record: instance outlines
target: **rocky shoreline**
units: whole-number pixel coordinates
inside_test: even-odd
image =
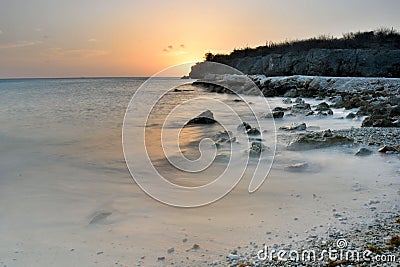
[[[228,87],[233,86],[240,89],[235,89],[235,93],[258,95],[261,90],[261,94],[266,97],[272,97],[279,96],[291,98],[301,97],[314,98],[321,100],[325,100],[332,103],[331,107],[336,108],[344,108],[348,110],[356,108],[359,110],[352,117],[367,116],[362,123],[361,127],[400,127],[400,79],[376,78],[358,78],[303,76],[269,77],[262,75],[251,75],[247,76],[255,83],[250,85],[248,79],[240,78],[240,75],[208,75],[204,79],[194,82],[194,85],[199,85],[206,90],[210,92],[225,93],[231,93]],[[303,103],[299,102],[300,106],[294,106],[294,109],[298,108],[303,110],[311,108],[301,106]],[[325,110],[316,110],[322,112],[330,110]],[[315,113],[305,114],[312,115]]]
[[[357,116],[368,116],[362,123],[362,127],[400,127],[400,79],[372,78],[354,78],[320,77],[298,76],[275,78],[268,78],[263,75],[256,75],[254,76],[249,76],[260,89],[263,95],[267,97],[279,96],[290,97],[312,97],[320,99],[326,99],[333,102],[333,107],[349,109],[358,108]]]
[[[314,131],[304,123],[300,123],[278,128],[284,135],[290,139],[286,149],[291,150],[313,149],[339,145],[354,145],[361,148],[354,156],[367,156],[375,153],[400,154],[400,79],[372,78],[346,78],[297,76],[268,78],[263,75],[250,75],[249,77],[265,97],[284,97],[283,102],[287,107],[275,107],[270,114],[266,114],[264,118],[269,119],[279,119],[287,117],[299,116],[303,118],[309,116],[332,116],[332,109],[342,109],[349,110],[347,116],[341,119],[363,119],[361,127],[347,129]],[[307,237],[303,239],[291,238],[283,244],[262,244],[254,242],[234,248],[228,254],[217,260],[207,262],[207,266],[233,266],[237,267],[254,266],[388,266],[399,266],[400,254],[400,215],[396,203],[390,210],[374,210],[373,218],[361,217],[351,220],[333,210],[333,216],[338,220],[346,224],[346,227],[324,226],[323,233],[317,234],[314,228],[309,230]],[[311,249],[318,251],[329,249],[340,251],[339,242],[346,242],[344,249],[365,253],[369,255],[360,259],[338,257],[334,258],[325,257],[321,260],[305,260],[289,259],[289,251],[296,250],[300,255],[303,251]],[[198,84],[209,92],[230,93],[227,86],[220,82],[216,85],[208,81],[201,80]],[[238,86],[244,89],[239,92],[253,94],[255,89],[248,85]],[[310,105],[304,97],[317,99],[323,101],[316,105]],[[266,249],[270,250],[276,250],[272,257],[262,258]],[[281,249],[287,252],[284,260],[280,260],[276,253]],[[228,78],[227,85],[232,84],[239,80],[236,76]],[[376,201],[371,199],[368,207],[372,209]],[[252,146],[249,151],[259,151]]]
[[[352,224],[347,231],[342,231],[332,226],[328,227],[322,236],[312,234],[314,229],[310,229],[310,233],[307,238],[299,241],[292,241],[287,244],[274,244],[268,248],[265,244],[259,244],[252,242],[244,247],[238,247],[234,249],[227,255],[225,263],[219,262],[210,263],[209,265],[220,266],[230,266],[235,267],[256,266],[260,267],[265,266],[327,266],[331,267],[336,266],[398,266],[400,257],[400,214],[392,213],[381,213],[376,215],[374,222],[361,224],[357,223]],[[315,261],[313,257],[307,258],[308,254],[311,250],[315,252],[316,256]],[[323,250],[332,252],[331,256],[321,254]],[[285,251],[281,258],[277,255],[279,250]],[[340,216],[339,214],[333,214],[334,218]],[[297,259],[296,251],[300,255]],[[323,258],[318,261],[318,256]],[[269,252],[265,256],[265,251]],[[306,255],[303,259],[302,255]]]

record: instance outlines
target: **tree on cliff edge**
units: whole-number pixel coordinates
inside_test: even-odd
[[[204,55],[206,61],[213,61],[215,56],[215,55],[210,52],[205,53],[205,57]]]

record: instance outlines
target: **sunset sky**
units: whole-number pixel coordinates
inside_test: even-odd
[[[371,30],[384,26],[400,30],[400,0],[338,0],[334,1],[322,0],[282,0],[278,1],[258,0],[241,1],[237,0],[192,1],[176,0],[70,0],[66,1],[56,0],[0,0],[0,78],[15,77],[71,77],[94,76],[149,76],[169,66],[185,62],[202,60],[204,53],[208,51],[216,53],[229,52],[235,48],[264,45],[267,41],[278,41],[312,37],[322,34],[341,36],[344,32],[363,30]]]

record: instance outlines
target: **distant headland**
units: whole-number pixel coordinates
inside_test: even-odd
[[[382,28],[378,30],[343,34],[342,38],[331,37],[325,35],[303,40],[287,41],[279,43],[268,42],[265,46],[261,46],[254,48],[248,48],[238,49],[229,54],[214,54],[210,52],[205,54],[205,61],[217,62],[231,66],[246,74],[263,74],[267,76],[282,76],[299,75],[322,76],[353,77],[400,77],[400,34],[396,29]],[[207,68],[203,68],[202,63],[197,63],[192,69],[189,76],[193,78],[203,78]]]

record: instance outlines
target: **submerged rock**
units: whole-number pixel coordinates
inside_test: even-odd
[[[259,156],[263,150],[264,151],[267,147],[265,145],[260,142],[252,142],[251,145],[249,152],[250,156]]]
[[[291,111],[294,113],[298,113],[307,114],[311,112],[312,111],[311,108],[310,104],[306,103],[300,103],[296,104],[291,107]]]
[[[356,116],[356,114],[351,112],[348,114],[347,114],[345,118],[348,119],[354,119]]]
[[[329,129],[324,131],[318,132],[314,132],[303,134],[298,135],[295,139],[290,142],[287,148],[289,150],[307,150],[332,146],[353,143],[354,139],[349,137],[343,136],[337,134],[333,134]]]
[[[286,98],[281,101],[285,104],[292,104],[292,100],[290,98]]]
[[[89,224],[95,224],[99,223],[103,221],[109,216],[113,213],[112,212],[104,211],[98,211],[94,213],[91,220],[90,220]]]
[[[329,103],[328,105],[326,102],[321,102],[323,103],[318,104],[315,109],[317,111],[329,111],[330,109]]]
[[[236,141],[236,137],[234,137],[230,131],[221,131],[216,134],[211,138],[215,143],[216,146],[219,147],[225,144],[229,144]]]
[[[294,124],[290,126],[283,126],[279,128],[280,130],[291,131],[301,131],[306,130],[307,127],[305,123],[300,123],[302,124]]]
[[[186,125],[201,124],[212,124],[216,123],[216,120],[214,118],[213,113],[209,110],[207,110],[205,111],[196,117],[188,121]]]
[[[356,152],[355,156],[367,156],[373,153],[372,151],[366,148],[360,148],[358,152]]]
[[[256,128],[252,128],[246,131],[248,132],[245,132],[249,135],[260,135],[260,131]]]
[[[389,152],[396,153],[400,153],[400,145],[396,146],[384,146],[379,149],[378,152],[385,153]]]
[[[392,121],[389,117],[381,115],[373,115],[364,119],[362,123],[361,127],[399,127],[400,125],[396,125],[398,124],[392,122]]]
[[[242,122],[239,126],[238,124],[237,130],[242,132],[246,132],[252,128],[251,125],[246,122]]]
[[[282,118],[284,116],[284,112],[282,111],[276,111],[272,113],[272,117],[275,118]]]
[[[299,172],[303,171],[309,167],[308,163],[304,162],[300,162],[302,163],[297,163],[289,165],[285,167],[284,168],[285,171],[294,172]]]

